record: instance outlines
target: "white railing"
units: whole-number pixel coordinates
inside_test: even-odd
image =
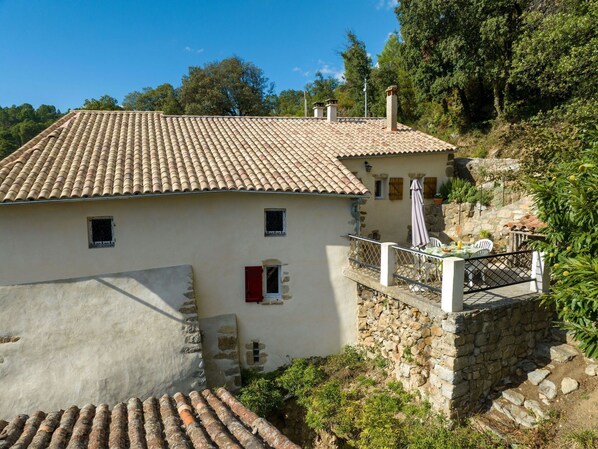
[[[374,276],[379,277],[380,284],[384,286],[398,285],[407,288],[413,293],[439,302],[444,312],[457,312],[463,310],[463,300],[465,294],[498,288],[525,282],[530,282],[531,291],[546,291],[549,283],[549,274],[539,253],[530,251],[519,251],[465,259],[457,257],[444,257],[409,248],[403,247],[392,242],[381,242],[356,236],[350,235],[350,252],[349,259],[353,268],[364,269]]]

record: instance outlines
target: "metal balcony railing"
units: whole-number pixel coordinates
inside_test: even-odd
[[[442,257],[424,253],[418,250],[397,246],[392,246],[395,264],[393,276],[397,284],[406,286],[413,292],[425,296],[430,296],[436,298],[440,295],[442,287]]]
[[[351,264],[354,268],[358,268],[367,269],[377,273],[380,273],[381,257],[381,245],[380,241],[352,235],[349,235],[350,247],[349,259]]]
[[[493,254],[477,257],[473,256],[469,258],[465,259],[464,294],[471,293],[528,282],[533,279],[532,274],[533,252],[532,250]]]

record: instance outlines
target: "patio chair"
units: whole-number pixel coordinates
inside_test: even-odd
[[[417,272],[419,273],[418,280],[427,283],[434,279],[438,278],[440,266],[434,261],[430,259],[424,254],[413,254],[413,265]],[[411,249],[417,251],[421,251],[421,248],[415,247],[411,247]]]
[[[468,283],[469,287],[473,287],[473,279],[478,273],[481,274],[482,282],[486,283],[486,272],[488,265],[488,259],[476,259],[479,257],[486,256],[490,254],[490,249],[484,248],[476,252],[471,258],[467,259],[465,266],[465,273],[468,278]]]
[[[442,246],[442,242],[438,239],[433,237],[430,237],[429,240],[428,247],[440,247]]]
[[[473,247],[478,248],[487,249],[489,253],[490,252],[492,251],[493,247],[493,242],[489,239],[483,239],[476,241],[473,245]],[[477,255],[479,254],[479,250],[476,254]]]

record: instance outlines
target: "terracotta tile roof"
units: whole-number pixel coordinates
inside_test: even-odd
[[[334,123],[315,118],[168,116],[158,112],[94,111],[72,111],[0,163],[0,202],[6,202],[224,190],[293,192],[327,194],[363,195],[369,193],[364,186],[338,159],[362,156],[454,151],[454,146],[400,124],[397,132],[386,132],[384,119],[341,119]]]
[[[539,231],[547,225],[543,222],[536,216],[532,214],[527,214],[519,220],[506,223],[504,226],[514,231],[532,232]]]
[[[188,396],[178,393],[171,397],[166,395],[159,399],[151,397],[143,402],[135,398],[115,406],[110,410],[106,403],[96,406],[86,405],[80,409],[74,406],[64,410],[49,413],[35,412],[31,416],[19,415],[10,422],[0,421],[0,449],[197,449],[214,449],[218,448],[235,449],[268,449],[300,449],[267,421],[247,409],[222,387],[215,394],[208,390],[191,392]]]

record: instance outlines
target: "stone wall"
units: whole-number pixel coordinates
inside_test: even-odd
[[[466,203],[461,204],[453,203],[438,205],[429,204],[425,206],[426,222],[431,235],[438,236],[444,243],[453,240],[461,240],[468,242],[480,239],[480,231],[489,231],[496,245],[507,247],[508,229],[503,226],[508,222],[518,220],[527,214],[531,213],[533,204],[531,197],[524,197],[504,207],[480,207],[474,204]]]
[[[530,355],[537,343],[547,337],[553,316],[530,297],[525,300],[506,299],[495,302],[482,308],[447,314],[427,300],[406,293],[402,295],[383,293],[372,284],[365,279],[357,285],[358,297],[358,344],[364,347],[372,354],[379,354],[390,361],[395,376],[410,390],[419,390],[432,404],[435,409],[453,418],[475,410],[496,385],[515,371],[518,363]]]
[[[241,385],[241,375],[239,359],[239,350],[237,321],[235,313],[206,318],[199,319],[199,325],[202,337],[203,359],[205,366],[207,384],[209,388],[214,388],[223,386],[232,391],[236,391]]]

